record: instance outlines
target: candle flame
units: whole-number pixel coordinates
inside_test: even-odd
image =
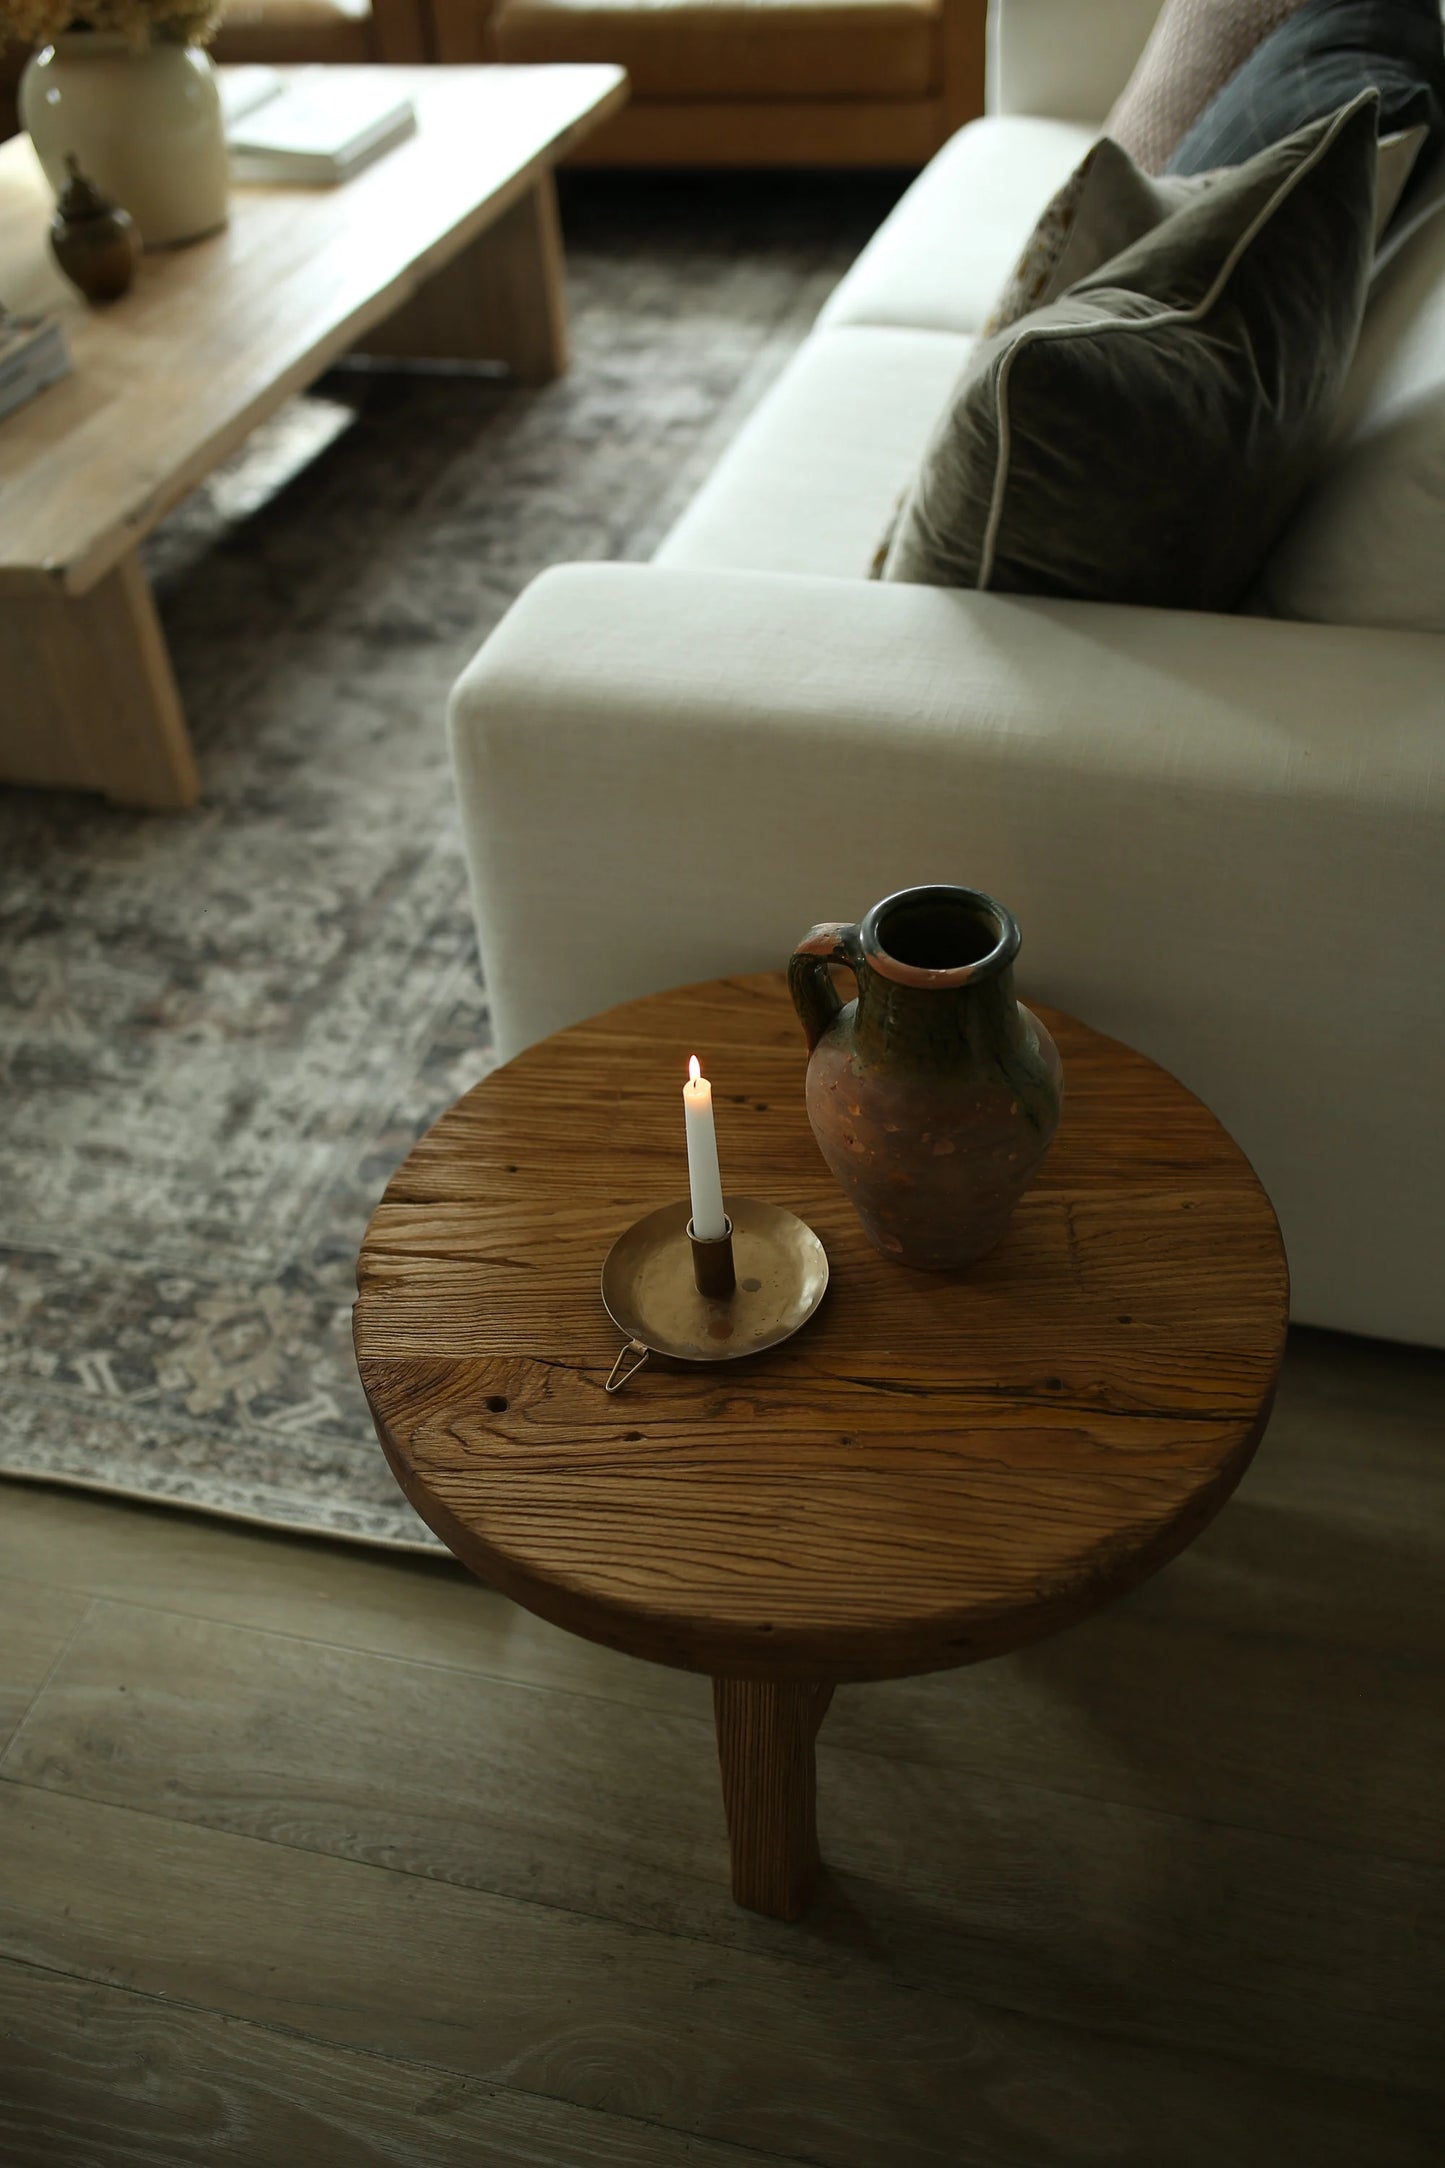
[[[688,1070],[689,1082],[694,1084],[698,1082],[701,1076],[701,1066],[697,1055],[690,1056]]]

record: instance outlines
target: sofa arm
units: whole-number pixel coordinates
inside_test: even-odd
[[[1057,0],[989,0],[986,108],[989,113],[1040,115],[1100,126],[1128,79],[1161,9],[1158,0]]]
[[[1023,924],[1021,987],[1152,1053],[1208,1099],[1251,1155],[1282,1212],[1302,1315],[1314,1322],[1445,1343],[1445,1143],[1431,1111],[1441,1099],[1438,870],[1445,857],[1445,644],[1440,638],[776,575],[594,565],[550,572],[527,591],[460,681],[452,708],[454,755],[495,1027],[502,1054],[623,998],[714,974],[778,965],[809,923],[854,918],[885,893],[918,881],[961,881],[998,894]]]

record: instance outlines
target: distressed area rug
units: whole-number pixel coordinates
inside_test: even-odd
[[[201,765],[205,803],[190,817],[137,816],[71,795],[0,793],[0,1472],[115,1491],[298,1530],[404,1548],[437,1549],[386,1470],[355,1376],[349,1335],[355,1252],[371,1207],[412,1140],[489,1066],[489,1039],[441,721],[449,684],[528,578],[558,559],[646,557],[807,330],[816,309],[898,192],[886,177],[566,177],[564,188],[575,364],[565,381],[530,394],[482,377],[338,371],[288,407],[156,533],[148,555]]]

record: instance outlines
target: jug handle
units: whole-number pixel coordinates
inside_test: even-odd
[[[788,964],[788,985],[793,1004],[803,1026],[810,1053],[837,1018],[843,1005],[827,967],[838,963],[856,974],[861,958],[856,924],[824,923],[813,927],[794,950]]]

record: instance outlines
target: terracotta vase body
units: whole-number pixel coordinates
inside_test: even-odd
[[[856,1208],[867,1236],[884,1255],[915,1268],[939,1271],[967,1268],[995,1245],[1052,1141],[1061,1108],[1062,1070],[1056,1047],[1042,1024],[1013,997],[1012,966],[1020,941],[1018,926],[1003,907],[977,891],[952,886],[905,890],[877,905],[858,925],[816,926],[794,952],[789,968],[790,990],[808,1039],[807,1106],[825,1160]],[[840,963],[857,977],[857,998],[843,1005],[829,972]]]
[[[68,33],[32,56],[20,81],[19,113],[47,178],[59,198],[67,183],[67,156],[72,154],[92,181],[130,215],[146,249],[167,246],[200,238],[226,224],[228,195],[228,166],[216,76],[208,56],[197,48],[161,38],[137,52],[117,33]]]

